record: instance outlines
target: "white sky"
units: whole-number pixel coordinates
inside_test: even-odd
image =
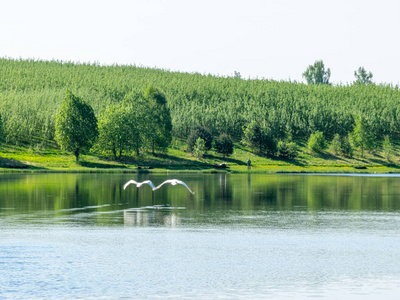
[[[373,73],[374,82],[400,84],[400,0],[246,0],[113,0],[109,1],[75,0],[0,0],[0,57],[68,60],[84,62],[98,62],[102,64],[132,64],[186,72],[232,76],[236,70],[244,77],[303,81],[302,74],[308,66],[321,59],[331,70],[331,83],[346,83],[354,80],[354,71],[362,66]]]

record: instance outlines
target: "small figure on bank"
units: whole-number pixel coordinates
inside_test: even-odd
[[[251,168],[251,162],[250,158],[248,158],[247,163],[248,170],[252,169]]]

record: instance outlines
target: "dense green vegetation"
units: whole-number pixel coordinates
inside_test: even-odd
[[[2,126],[0,133],[6,143],[44,148],[56,139],[56,117],[68,89],[91,106],[99,122],[99,128],[114,130],[109,125],[115,123],[115,111],[120,111],[122,106],[131,105],[137,118],[130,124],[132,141],[112,141],[105,131],[100,132],[99,142],[94,149],[108,151],[110,155],[121,156],[124,150],[127,155],[145,151],[164,151],[173,139],[187,140],[194,128],[205,127],[215,138],[223,133],[229,135],[237,143],[243,141],[256,152],[284,157],[296,157],[296,145],[308,140],[312,133],[321,132],[328,143],[336,136],[336,142],[345,141],[350,137],[360,149],[374,150],[382,144],[385,137],[396,143],[400,136],[400,92],[398,86],[369,84],[335,85],[323,84],[306,84],[294,82],[280,82],[268,80],[244,80],[239,77],[229,78],[208,75],[181,73],[131,66],[103,66],[95,64],[77,64],[68,62],[0,59],[0,113]],[[147,132],[153,133],[153,137],[141,137],[141,124],[149,127],[157,123],[165,125],[152,130],[147,128]],[[360,80],[370,77],[359,70]],[[140,101],[144,101],[147,110],[143,110]],[[140,112],[157,111],[152,115]],[[288,154],[288,144],[293,154]],[[130,117],[121,113],[125,120]],[[125,134],[129,129],[122,129]],[[279,152],[278,145],[281,140]]]

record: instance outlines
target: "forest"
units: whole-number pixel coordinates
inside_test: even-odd
[[[335,138],[345,138],[361,126],[368,132],[370,143],[364,146],[371,148],[377,147],[386,139],[396,142],[400,136],[400,87],[387,84],[353,84],[341,85],[319,84],[307,84],[296,82],[253,79],[243,79],[239,77],[222,77],[192,73],[182,73],[144,67],[119,65],[105,66],[94,64],[0,58],[0,113],[2,126],[1,135],[4,142],[18,144],[46,143],[56,140],[56,116],[68,91],[87,102],[91,106],[100,124],[105,112],[114,106],[120,106],[128,101],[131,105],[144,99],[146,88],[153,87],[165,97],[165,104],[170,113],[171,133],[173,138],[186,140],[193,129],[199,126],[205,128],[215,137],[223,133],[229,135],[236,142],[242,141],[249,133],[250,128],[257,126],[277,141],[291,140],[296,143],[308,140],[312,135],[321,133],[324,139],[329,142]],[[131,151],[133,156],[136,152],[152,149],[150,144],[143,143],[141,148],[136,147]],[[140,116],[140,107],[136,106],[136,116]],[[142,115],[143,122],[149,122],[146,117]]]

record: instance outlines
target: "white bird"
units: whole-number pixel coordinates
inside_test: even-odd
[[[151,187],[154,192],[155,188],[155,187],[153,183],[149,180],[148,180],[141,182],[137,182],[133,180],[131,180],[127,182],[124,186],[124,191],[128,185],[132,184],[136,184],[136,185],[138,188],[142,186],[143,184],[147,184]]]
[[[190,193],[194,194],[194,192],[182,181],[175,179],[170,179],[172,180],[167,180],[162,183],[153,189],[154,190],[158,189],[163,185],[167,183],[169,183],[173,185],[175,185],[180,184],[184,186],[188,189]]]

